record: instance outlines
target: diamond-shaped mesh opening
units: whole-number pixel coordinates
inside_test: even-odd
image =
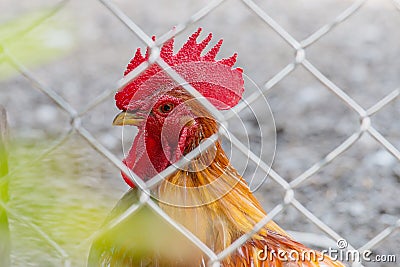
[[[399,52],[398,46],[390,42],[392,32],[400,22],[400,18],[397,11],[385,4],[374,4],[374,1],[367,1],[367,4],[352,16],[319,41],[314,44],[307,50],[309,59],[319,68],[321,72],[326,73],[332,81],[336,83],[363,107],[369,107],[388,94],[397,87],[396,78],[397,74],[395,70],[399,68],[399,63],[395,57],[390,56]],[[361,30],[359,25],[363,25]],[[362,50],[358,49],[363,46]]]
[[[277,147],[275,165],[278,171],[288,177],[295,178],[339,145],[358,128],[357,116],[340,100],[332,97],[332,93],[330,92],[310,74],[301,67],[300,67],[276,85],[269,95],[272,110],[276,111],[275,118],[277,130]],[[335,120],[335,124],[331,123]]]
[[[58,139],[70,130],[69,122],[70,120],[67,114],[56,106],[47,96],[37,90],[25,77],[18,76],[13,79],[8,81],[0,81],[1,87],[0,94],[1,104],[8,110],[8,117],[11,123],[10,133],[12,138],[16,139],[21,145],[24,144],[29,147],[35,146],[40,147],[40,143],[45,143],[48,138],[54,140]],[[47,142],[48,146],[51,142]],[[14,130],[14,128],[19,130]]]

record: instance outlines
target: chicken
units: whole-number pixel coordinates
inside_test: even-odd
[[[122,111],[114,120],[113,125],[132,125],[138,127],[138,133],[124,162],[133,172],[146,181],[176,162],[199,146],[203,141],[217,133],[219,129],[219,123],[202,104],[169,76],[157,63],[154,63],[115,95],[116,105]],[[222,251],[243,235],[250,232],[256,224],[265,217],[266,213],[258,201],[250,191],[245,181],[230,163],[221,146],[219,139],[185,166],[180,168],[160,182],[152,193],[153,198],[166,214],[190,231],[217,254]],[[189,83],[219,110],[230,109],[240,101],[244,90],[242,69],[233,67],[236,61],[236,53],[227,59],[215,60],[222,44],[222,39],[205,54],[204,50],[211,40],[212,33],[198,44],[197,40],[201,32],[201,28],[194,33],[177,53],[173,54],[174,38],[167,41],[160,50],[160,55],[166,63]],[[270,221],[244,244],[220,262],[222,266],[333,266],[339,267],[343,265],[295,241],[274,222]],[[165,261],[158,255],[142,258],[128,248],[130,243],[135,243],[135,234],[130,233],[139,214],[124,221],[124,227],[98,239],[93,245],[89,258],[89,266],[205,266],[208,260],[203,254],[196,254],[188,261],[169,259]],[[133,188],[122,199],[109,217],[108,221],[127,209],[137,201],[137,190],[129,177],[122,173],[123,178]],[[144,56],[138,48],[136,54],[129,64],[124,75],[129,73],[143,62],[149,59],[149,48]],[[300,255],[308,253],[315,256],[310,258],[286,259],[278,251]],[[139,212],[149,213],[145,208]]]

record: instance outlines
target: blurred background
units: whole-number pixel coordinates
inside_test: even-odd
[[[245,97],[249,97],[260,88],[264,91],[274,118],[262,98],[250,104],[253,111],[245,110],[238,114],[244,129],[230,129],[281,176],[289,182],[303,176],[307,178],[295,188],[295,198],[311,213],[345,239],[355,248],[363,247],[386,229],[388,236],[373,242],[373,254],[393,254],[400,261],[400,236],[398,232],[400,221],[400,99],[399,95],[400,81],[400,1],[380,0],[359,1],[341,0],[240,1],[236,0],[222,1],[198,22],[188,23],[195,13],[217,1],[113,0],[114,4],[139,26],[146,34],[161,36],[177,25],[188,26],[176,38],[177,49],[198,26],[203,28],[202,37],[213,31],[214,43],[223,38],[222,58],[238,52],[237,65],[243,68],[247,76]],[[120,177],[119,170],[73,127],[82,126],[103,146],[119,158],[123,159],[123,147],[128,147],[135,133],[135,129],[128,129],[122,141],[122,129],[110,126],[118,111],[114,105],[113,94],[127,64],[138,47],[145,48],[145,44],[99,1],[4,0],[0,2],[0,103],[8,111],[9,131],[9,173],[1,179],[0,187],[8,186],[9,199],[2,199],[2,206],[8,213],[11,237],[11,266],[60,266],[69,262],[74,266],[84,266],[92,234],[98,229],[110,210],[128,188]],[[243,166],[245,155],[231,147],[233,165],[237,167],[248,181],[259,181],[253,187],[267,212],[283,201],[285,190],[252,162]],[[311,246],[322,249],[334,241],[299,210],[290,205],[273,220]],[[371,126],[384,141],[384,146],[367,132],[360,132],[361,118],[354,106],[371,112]],[[305,47],[306,64],[292,45],[297,43]],[[342,154],[336,151],[351,136],[356,138]],[[317,164],[335,149],[333,161],[324,166]],[[77,113],[79,119],[71,120],[71,115],[56,102]],[[398,263],[371,263],[363,266],[398,266]],[[386,97],[387,105],[376,104]]]

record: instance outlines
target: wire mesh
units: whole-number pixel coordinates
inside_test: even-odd
[[[363,0],[355,1],[334,19],[323,26],[307,37],[302,40],[298,40],[288,32],[253,0],[245,0],[241,1],[252,14],[260,18],[262,22],[293,49],[294,55],[291,63],[280,70],[270,79],[262,85],[262,91],[252,93],[242,102],[232,109],[232,113],[221,113],[209,102],[203,98],[198,100],[222,123],[230,119],[234,114],[246,109],[248,105],[256,101],[262,94],[266,94],[284,79],[289,76],[298,68],[302,67],[325,87],[334,96],[344,103],[359,119],[358,129],[345,140],[309,168],[289,182],[247,147],[229,131],[222,131],[209,139],[187,157],[172,165],[149,181],[144,182],[127,168],[116,155],[103,146],[85,126],[82,120],[90,111],[112,97],[114,93],[134,79],[152,63],[156,62],[164,68],[168,67],[167,63],[159,57],[160,46],[167,40],[182,33],[183,31],[196,24],[220,5],[222,0],[210,1],[200,10],[181,23],[177,24],[174,29],[164,34],[154,43],[150,37],[140,26],[111,0],[98,0],[107,9],[123,24],[146,45],[151,48],[151,55],[149,61],[142,64],[128,75],[116,83],[116,88],[106,89],[89,103],[78,111],[66,100],[53,89],[41,83],[37,77],[21,62],[10,53],[5,42],[1,46],[2,61],[7,63],[20,73],[31,85],[48,97],[49,101],[66,113],[70,121],[69,128],[58,142],[41,155],[42,157],[59,147],[74,134],[82,136],[96,151],[128,176],[143,191],[140,203],[129,209],[107,226],[92,235],[91,240],[119,224],[146,204],[162,217],[173,227],[179,231],[208,257],[208,266],[218,266],[222,260],[241,246],[263,227],[267,223],[283,211],[289,206],[293,207],[328,236],[334,240],[345,239],[339,234],[315,215],[296,199],[296,190],[313,176],[332,163],[351,147],[358,143],[362,135],[370,135],[384,149],[400,162],[400,151],[378,130],[373,126],[371,117],[375,114],[394,101],[399,101],[400,89],[396,88],[382,99],[378,101],[371,107],[366,109],[314,65],[307,56],[307,48],[312,46],[336,27],[359,12],[367,1]],[[273,180],[285,191],[285,196],[278,205],[271,209],[266,217],[254,226],[253,230],[238,239],[223,251],[217,254],[200,241],[196,236],[169,217],[149,196],[149,190],[175,171],[180,166],[198,155],[204,147],[212,146],[217,139],[218,135],[225,135],[241,153],[259,166]],[[71,255],[47,233],[27,217],[14,211],[7,203],[2,202],[1,206],[5,208],[8,214],[22,221],[39,234],[41,238],[57,252],[64,266],[71,266]],[[395,224],[386,228],[362,246],[357,248],[351,244],[347,248],[361,251],[374,248],[394,234],[400,227],[400,217]],[[16,33],[13,38],[17,38],[20,34],[25,34],[62,9],[68,1],[62,1],[22,32]],[[168,74],[180,84],[186,83],[180,75],[169,68]],[[189,93],[196,97],[201,97],[200,93],[187,83],[184,87]],[[399,8],[399,1],[393,1],[393,7]],[[354,267],[359,263],[353,263]]]

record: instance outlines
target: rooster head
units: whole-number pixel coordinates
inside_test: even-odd
[[[157,63],[153,63],[144,71],[137,76],[127,85],[115,94],[116,106],[123,111],[115,117],[113,125],[133,125],[138,127],[139,131],[128,154],[123,162],[140,177],[145,180],[149,179],[166,168],[196,147],[203,139],[207,138],[216,132],[217,124],[215,120],[203,106],[178,83],[168,75],[166,70],[161,68]],[[211,32],[204,40],[198,43],[197,40],[201,32],[201,27],[187,39],[188,40],[175,55],[173,51],[174,38],[164,43],[160,51],[160,56],[169,66],[176,73],[199,92],[218,109],[222,110],[231,108],[237,104],[241,98],[244,88],[242,69],[233,67],[236,61],[237,54],[232,55],[231,57],[219,60],[215,59],[222,44],[221,39],[209,51],[203,53],[212,38]],[[129,63],[125,72],[125,76],[150,58],[150,49],[143,55],[138,47],[133,59]],[[131,180],[123,174],[125,181],[133,187]]]

